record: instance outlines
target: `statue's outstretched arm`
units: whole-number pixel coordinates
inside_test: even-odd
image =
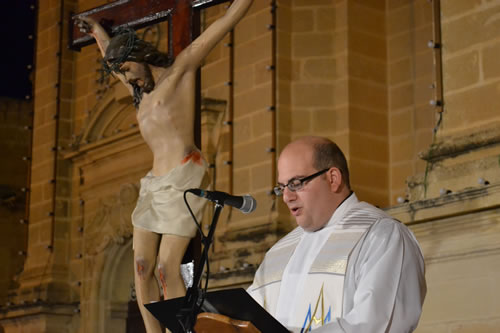
[[[177,56],[176,65],[185,66],[187,70],[196,70],[201,64],[203,60],[219,41],[223,39],[226,34],[241,20],[248,10],[254,0],[235,0],[224,15],[212,24],[197,38],[185,49]]]
[[[81,31],[86,33],[94,37],[103,57],[105,56],[107,48],[110,42],[110,37],[102,26],[91,17],[77,17],[75,20],[79,27]],[[127,81],[124,75],[113,71],[113,75],[119,79],[127,88],[133,96],[133,88]]]
[[[77,17],[75,20],[77,24],[81,31],[90,35],[95,39],[103,57],[105,56],[106,50],[109,44],[110,38],[109,36],[102,26],[91,17]]]

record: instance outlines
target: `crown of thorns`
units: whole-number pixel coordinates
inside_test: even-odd
[[[106,54],[103,60],[103,69],[105,74],[108,75],[112,72],[119,72],[121,64],[128,60],[133,51],[137,41],[139,40],[134,30],[130,28],[126,27],[122,27],[116,30],[115,36],[111,40],[106,51]],[[118,55],[114,55],[113,52],[116,47],[120,48],[119,49]],[[119,45],[112,45],[117,44]]]

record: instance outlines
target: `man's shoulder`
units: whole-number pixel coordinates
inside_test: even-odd
[[[342,220],[341,224],[366,223],[370,223],[372,224],[378,221],[388,219],[396,222],[396,220],[382,210],[368,203],[364,202],[358,202],[349,209]]]
[[[273,245],[269,251],[269,252],[278,250],[284,248],[284,247],[293,246],[297,244],[304,231],[301,227],[297,227],[291,231]]]

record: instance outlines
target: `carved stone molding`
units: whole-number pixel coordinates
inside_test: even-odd
[[[85,253],[91,255],[95,255],[105,250],[111,243],[122,244],[132,236],[133,228],[132,226],[131,215],[136,203],[138,196],[138,187],[134,184],[125,184],[121,185],[119,194],[101,200],[97,213],[90,219],[85,228]]]
[[[457,156],[476,150],[499,144],[500,142],[500,126],[496,125],[482,130],[480,131],[463,135],[444,137],[440,139],[438,143],[431,145],[428,150],[419,154],[419,157],[424,160],[433,163],[448,158]]]

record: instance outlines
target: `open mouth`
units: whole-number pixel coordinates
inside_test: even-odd
[[[290,210],[292,214],[292,215],[297,216],[300,212],[300,208],[298,207],[291,207]]]

